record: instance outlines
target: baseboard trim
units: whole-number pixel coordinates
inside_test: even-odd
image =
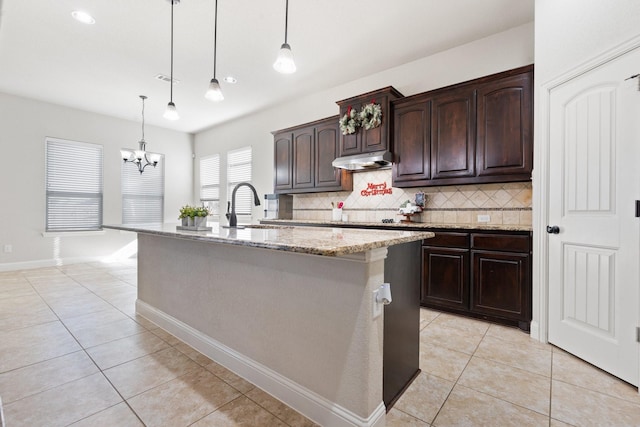
[[[0,271],[5,271],[24,270],[49,267],[56,267],[73,264],[91,262],[97,262],[102,261],[105,257],[74,257],[76,258],[54,259],[49,259],[28,261],[11,263],[0,263]]]
[[[294,382],[265,366],[243,355],[169,315],[142,301],[136,300],[136,312],[174,335],[213,360],[259,387],[318,424],[330,427],[382,427],[385,423],[385,407],[382,401],[374,411],[366,418],[361,417],[345,408],[332,402],[312,391]]]

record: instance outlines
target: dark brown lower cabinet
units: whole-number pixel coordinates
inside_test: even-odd
[[[436,235],[433,239],[423,240],[422,257],[421,305],[428,307],[517,326],[528,331],[531,318],[531,240],[529,232],[477,232],[470,230],[466,233],[460,232],[435,231]]]
[[[469,268],[469,250],[465,249],[424,246],[422,252],[424,283],[422,295],[422,302],[454,308],[465,309],[469,306],[468,278]]]

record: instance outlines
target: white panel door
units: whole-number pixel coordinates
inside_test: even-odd
[[[639,382],[640,357],[636,334],[640,311],[640,218],[635,218],[635,200],[640,198],[640,96],[637,79],[625,81],[627,77],[640,72],[640,48],[602,65],[550,90],[549,225],[559,227],[559,234],[549,234],[549,342],[637,386]]]

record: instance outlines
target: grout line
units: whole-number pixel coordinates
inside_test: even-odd
[[[430,424],[433,424],[442,410],[446,403],[450,398],[453,391],[458,384],[460,379],[469,365],[475,354],[481,342],[485,338],[490,326],[489,326],[482,335],[482,338],[479,340],[477,345],[461,372],[457,379],[455,380],[453,385],[447,396],[438,410],[436,414]]]
[[[144,425],[144,423],[115,386],[105,374],[101,368],[86,350],[85,348],[78,340],[59,316],[42,296],[38,290],[34,288],[35,291],[38,295],[58,319],[58,322],[66,329],[69,334],[76,342],[79,346],[82,352],[88,357],[98,370],[96,373],[100,373],[111,386],[112,388],[140,421]],[[89,417],[90,417],[119,404],[120,402],[116,404],[91,414],[86,417],[73,421],[76,422]],[[78,379],[57,385],[57,386],[47,390],[51,390],[61,386],[95,374],[95,373]],[[81,286],[85,287],[66,273],[60,271],[66,276],[70,278]],[[33,288],[33,284],[29,281],[29,282]],[[52,360],[51,358],[44,361]],[[71,352],[66,354],[72,354]],[[44,392],[42,391],[36,394]]]

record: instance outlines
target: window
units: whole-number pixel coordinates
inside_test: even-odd
[[[227,181],[228,187],[227,200],[231,202],[232,196],[232,192],[235,185],[241,182],[251,182],[252,178],[252,147],[245,147],[227,153]],[[253,203],[253,194],[249,187],[243,186],[236,192],[236,202],[235,207],[238,218],[244,217],[245,220],[251,220],[252,207]]]
[[[103,149],[101,145],[50,138],[46,138],[45,144],[46,156],[45,176],[46,184],[46,231],[52,232],[63,231],[77,231],[100,230],[102,225],[103,213]]]
[[[122,204],[122,224],[162,223],[164,219],[164,156],[162,155],[156,167],[146,167],[142,175],[134,164],[121,162],[121,168]]]
[[[213,216],[219,216],[220,182],[220,154],[217,154],[200,159],[200,199],[202,203],[209,207]]]

